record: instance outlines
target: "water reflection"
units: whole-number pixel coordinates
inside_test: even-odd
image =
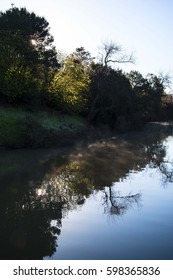
[[[119,192],[115,192],[113,187],[107,187],[103,192],[103,202],[104,212],[110,215],[122,215],[134,204],[135,204],[139,205],[141,194],[139,193],[132,195],[131,194],[123,196]]]
[[[58,237],[61,232],[61,226],[62,218],[66,216],[68,212],[82,206],[89,197],[99,192],[102,192],[102,199],[100,203],[107,215],[116,216],[125,214],[133,205],[139,205],[142,194],[138,193],[117,191],[115,187],[115,182],[120,182],[129,176],[129,172],[138,172],[148,166],[151,168],[158,168],[163,175],[164,185],[167,182],[173,182],[173,163],[165,159],[166,155],[166,149],[165,140],[168,135],[172,134],[172,127],[153,124],[143,132],[133,133],[127,136],[112,137],[81,146],[72,151],[61,152],[53,150],[37,151],[16,151],[1,152],[1,158],[0,173],[1,177],[0,196],[0,259],[42,259],[47,256],[52,256],[57,249],[58,252]]]

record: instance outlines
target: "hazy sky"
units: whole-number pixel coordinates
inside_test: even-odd
[[[90,51],[93,56],[96,56],[98,52],[98,46],[104,41],[113,41],[118,43],[130,52],[133,51],[136,58],[136,62],[135,66],[129,65],[125,70],[135,69],[144,74],[149,73],[168,72],[173,73],[173,62],[172,58],[173,48],[173,0],[51,0],[47,1],[43,0],[1,0],[1,10],[4,11],[11,7],[12,2],[18,7],[25,7],[30,11],[34,11],[37,15],[45,17],[49,23],[51,28],[51,33],[54,37],[57,49],[68,52],[74,51],[76,47],[84,46],[86,50]]]

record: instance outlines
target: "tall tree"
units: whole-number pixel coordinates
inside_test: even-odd
[[[54,77],[51,83],[49,90],[53,94],[55,103],[66,111],[69,112],[84,112],[86,109],[88,101],[89,89],[90,80],[89,73],[89,64],[90,58],[89,53],[83,49],[78,49],[70,55],[66,57],[62,66],[57,72]]]
[[[107,67],[100,64],[94,64],[93,67],[93,73],[91,81],[91,96],[89,112],[88,117],[89,121],[99,123],[103,123],[112,127],[115,127],[117,122],[119,122],[120,117],[124,117],[128,122],[133,110],[133,95],[131,89],[130,84],[123,72],[119,70],[115,70],[110,67]]]
[[[99,55],[99,63],[95,64],[92,64],[92,71],[90,71],[91,79],[91,88],[90,103],[88,115],[88,121],[95,122],[104,123],[113,127],[116,126],[116,122],[119,122],[119,117],[124,117],[122,118],[128,119],[131,114],[132,110],[132,93],[129,82],[125,75],[121,71],[113,69],[111,66],[112,63],[130,63],[134,62],[133,54],[128,54],[124,51],[120,45],[111,42],[109,43],[103,43]]]
[[[20,8],[14,7],[4,12],[6,13],[0,12],[0,30],[6,30],[14,32],[20,32],[23,39],[21,43],[21,47],[23,42],[28,42],[28,47],[32,53],[36,54],[36,59],[43,63],[47,63],[52,66],[57,63],[56,58],[56,52],[54,47],[52,44],[54,40],[52,35],[50,33],[50,29],[49,24],[44,17],[37,16],[34,12],[30,12],[25,9],[27,8]],[[47,53],[49,55],[47,58]]]
[[[50,33],[50,29],[49,24],[44,17],[37,16],[35,13],[27,11],[26,8],[19,8],[13,7],[5,12],[0,12],[0,38],[1,55],[0,68],[2,79],[6,82],[2,86],[1,90],[4,94],[12,97],[12,98],[20,92],[20,86],[26,82],[21,81],[21,76],[25,77],[29,83],[34,81],[37,83],[32,87],[29,84],[28,89],[39,91],[45,91],[48,86],[50,73],[50,70],[58,67],[55,48],[53,45],[53,37]],[[16,90],[18,87],[18,92],[15,93],[13,88],[14,80],[14,75],[15,77]],[[21,93],[25,94],[22,88]],[[28,81],[28,72],[30,77]],[[8,83],[8,89],[6,87]]]

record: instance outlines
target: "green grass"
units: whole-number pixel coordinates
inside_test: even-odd
[[[21,139],[23,135],[22,130],[20,126],[20,122],[17,120],[25,114],[21,112],[10,108],[4,108],[0,107],[0,144],[6,146],[10,146],[12,145],[20,139]]]
[[[59,146],[70,143],[76,137],[83,133],[87,130],[87,123],[81,118],[75,116],[71,116],[59,114],[54,111],[44,111],[36,112],[32,113],[23,109],[19,108],[9,107],[0,107],[0,146],[16,148],[29,147],[42,147]]]
[[[78,131],[79,129],[83,129],[86,127],[86,123],[81,119],[80,118],[63,115],[54,115],[50,116],[47,114],[41,114],[40,116],[39,114],[40,120],[40,124],[47,129],[54,129],[58,131],[66,130],[67,131]]]

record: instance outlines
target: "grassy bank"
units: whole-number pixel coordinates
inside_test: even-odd
[[[53,111],[49,111],[31,112],[24,110],[26,109],[11,107],[0,107],[0,147],[18,148],[31,147],[31,148],[61,146],[71,144],[77,139],[86,133],[88,127],[86,122],[81,118],[74,116],[63,115]]]

